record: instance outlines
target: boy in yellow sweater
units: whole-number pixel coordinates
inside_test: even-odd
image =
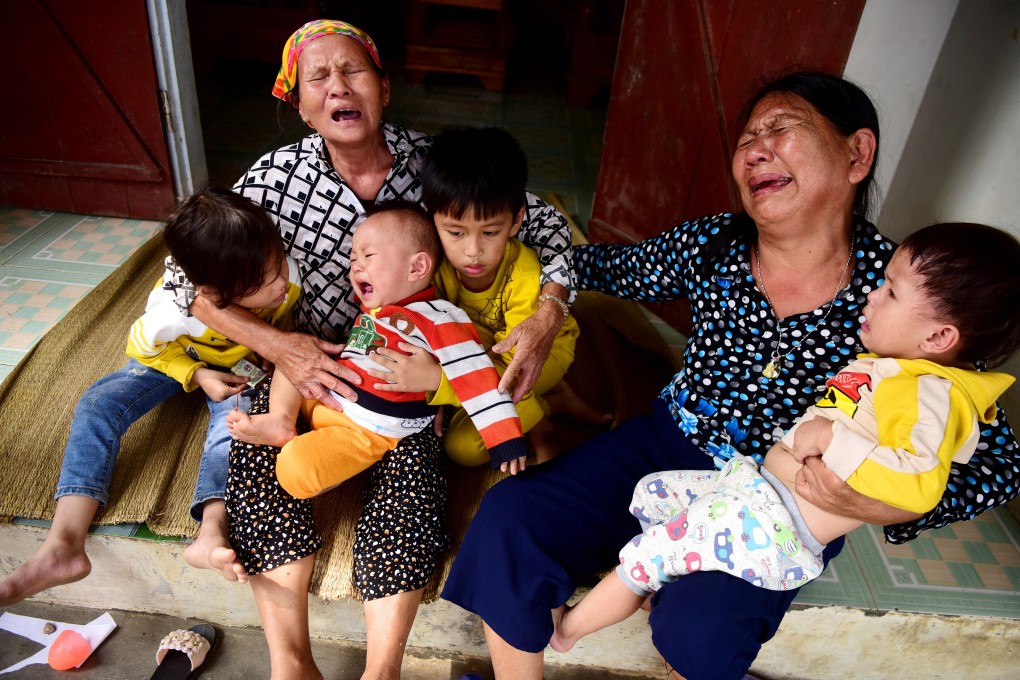
[[[538,205],[526,191],[527,161],[517,141],[501,128],[464,128],[448,130],[437,136],[422,166],[422,200],[436,224],[445,256],[433,279],[440,295],[468,312],[499,373],[503,374],[514,356],[513,349],[503,352],[494,351],[515,327],[545,307],[563,320],[534,388],[515,404],[524,430],[539,463],[558,453],[549,414],[562,412],[588,422],[604,422],[610,417],[599,414],[575,397],[562,381],[574,357],[578,326],[569,313],[565,289],[558,295],[543,291],[542,270],[536,253],[515,238],[527,211]],[[481,465],[490,458],[465,409],[455,410],[443,442],[449,458],[463,465]],[[444,375],[433,402],[459,405]],[[524,459],[501,466],[512,473],[524,467]],[[554,395],[562,395],[551,406]]]
[[[0,606],[7,606],[53,586],[82,580],[92,568],[84,547],[88,529],[101,504],[106,503],[122,435],[135,420],[178,393],[202,389],[210,412],[209,426],[191,509],[194,520],[203,522],[197,540],[185,550],[185,560],[194,567],[214,569],[230,580],[245,582],[247,578],[227,540],[224,499],[230,438],[225,420],[250,378],[230,372],[242,360],[255,360],[249,349],[221,336],[175,304],[173,272],[182,270],[199,294],[219,306],[236,303],[275,325],[285,324],[300,293],[297,268],[288,264],[278,228],[262,209],[245,198],[225,189],[209,188],[187,198],[168,219],[163,235],[168,248],[167,274],[158,281],[147,302],[145,313],[131,327],[126,352],[130,358],[123,368],[99,380],[83,395],[74,413],[56,492],[56,509],[51,529],[39,550],[0,585]]]
[[[976,369],[1003,363],[1020,345],[1020,242],[1007,233],[983,225],[954,223],[929,226],[908,236],[888,264],[883,285],[869,294],[859,341],[868,351],[827,381],[824,394],[768,452],[760,469],[751,458],[734,457],[718,472],[672,470],[646,476],[637,485],[630,509],[645,530],[620,550],[620,566],[600,582],[578,605],[557,615],[551,646],[566,652],[580,637],[626,618],[665,583],[697,570],[725,571],[769,590],[797,589],[821,573],[823,545],[862,525],[861,521],[828,512],[811,502],[806,476],[815,474],[807,461],[817,458],[860,494],[921,515],[941,501],[953,463],[966,463],[975,452],[982,424],[995,420],[997,398],[1015,381],[1011,376]]]

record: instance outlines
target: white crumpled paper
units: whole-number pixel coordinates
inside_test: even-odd
[[[117,626],[111,615],[108,612],[88,623],[83,625],[65,623],[9,613],[0,614],[0,630],[5,630],[29,639],[44,646],[41,650],[29,657],[5,669],[0,670],[0,674],[9,673],[29,665],[48,663],[49,650],[56,638],[65,630],[75,631],[87,640],[93,652],[104,641]],[[44,627],[47,623],[54,624],[55,630],[47,635],[44,631]]]

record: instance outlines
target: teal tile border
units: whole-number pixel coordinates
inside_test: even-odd
[[[144,523],[134,523],[107,525],[92,525],[89,529],[90,534],[155,541],[160,542],[189,542],[193,540],[174,536],[166,536],[155,533]],[[47,529],[51,527],[52,522],[48,520],[24,518],[12,518],[11,525],[29,526]]]
[[[35,268],[6,264],[0,266],[0,288],[4,288],[10,285],[4,283],[5,279],[18,279],[70,285],[79,285],[93,287],[99,285],[114,268],[108,267],[103,267],[103,271],[63,271]]]
[[[101,535],[128,538],[147,538],[143,535],[138,535],[140,528],[145,525],[129,524],[116,524],[114,525],[94,525],[90,527],[89,533],[95,535]]]
[[[45,216],[40,222],[5,246],[0,248],[0,264],[8,264],[38,243],[44,242],[55,234],[61,233],[71,226],[83,220],[88,216],[63,213],[55,213],[47,212],[41,214]]]
[[[866,581],[874,594],[878,609],[912,612],[990,616],[1020,619],[1020,590],[991,589],[984,586],[972,562],[947,561],[947,569],[957,582],[957,586],[932,585],[925,582],[914,560],[889,557],[880,547],[884,538],[880,527],[864,526],[855,533],[855,546]],[[1020,527],[1006,509],[998,509],[985,514],[1003,530],[1002,538],[1020,553],[1017,538],[1020,534]],[[951,531],[951,526],[916,539],[912,548],[937,559],[937,553],[931,553],[921,542],[940,531]],[[1003,569],[1012,580],[1020,572],[1017,568],[1008,566]],[[980,552],[982,556],[991,556],[986,547]],[[976,564],[985,563],[984,558]]]
[[[40,253],[47,251],[47,247],[55,243],[68,233],[88,220],[103,219],[91,216],[57,213],[32,230],[30,239],[25,242],[12,257],[5,262],[4,267],[15,267],[42,272],[68,272],[78,274],[93,274],[102,278],[108,275],[130,256],[133,248],[121,252],[117,262],[105,263],[96,263],[39,257]],[[146,220],[123,220],[139,226],[147,225],[143,231],[152,231],[147,238],[139,240],[138,247],[158,230],[160,223]],[[119,246],[114,245],[112,249],[115,253]]]
[[[0,265],[21,250],[24,245],[33,239],[33,235],[48,218],[54,214],[50,211],[36,210],[6,206],[0,206]],[[22,231],[14,222],[32,222]],[[19,213],[24,215],[20,217],[14,217]],[[10,237],[10,241],[5,240]]]

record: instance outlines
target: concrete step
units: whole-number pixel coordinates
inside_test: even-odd
[[[1020,621],[976,617],[874,612],[842,607],[795,607],[787,616],[777,637],[765,646],[752,670],[763,678],[824,679],[844,677],[1015,678],[1020,658]],[[155,615],[156,640],[134,641],[132,650],[153,649],[165,632],[182,624],[165,620],[204,621],[238,631],[238,638],[252,639],[253,649],[237,659],[259,670],[249,674],[207,675],[202,677],[268,677],[268,656],[255,605],[246,586],[226,583],[215,574],[187,567],[182,560],[183,544],[91,535],[87,545],[94,572],[82,582],[52,589],[11,610],[35,616],[19,607],[55,605]],[[409,640],[405,678],[458,678],[469,671],[492,678],[479,619],[442,600],[422,607]],[[662,678],[663,665],[650,642],[646,615],[641,611],[626,622],[584,639],[570,653],[547,652],[547,678]],[[316,655],[340,655],[328,677],[359,677],[365,624],[360,603],[349,600],[329,602],[312,597],[310,617]],[[0,525],[0,575],[7,575],[42,543],[44,530],[24,526]],[[0,661],[8,657],[6,639],[0,646]],[[148,675],[95,675],[108,678]],[[73,621],[84,622],[94,617],[87,614]],[[697,625],[696,612],[686,625]]]
[[[189,627],[204,621],[114,609],[106,610],[29,601],[12,608],[15,613],[51,621],[87,623],[108,610],[119,626],[74,674],[75,680],[137,680],[150,677],[156,668],[155,654],[162,637],[172,630]],[[215,625],[218,637],[216,647],[203,665],[202,680],[255,680],[269,677],[269,658],[261,628]],[[471,672],[483,678],[492,678],[492,669],[487,659],[462,657],[457,655],[434,656],[422,649],[411,649],[405,658],[402,670],[402,680],[456,680]],[[364,670],[365,645],[339,640],[316,639],[312,645],[316,662],[325,677],[333,679],[358,679]],[[36,653],[40,647],[36,643],[0,631],[0,670]],[[563,667],[559,667],[547,673],[548,680],[632,680],[649,676]],[[65,672],[56,671],[44,663],[23,668],[10,677],[20,680],[54,680],[68,677]]]

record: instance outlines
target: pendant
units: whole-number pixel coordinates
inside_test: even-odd
[[[763,376],[768,379],[773,379],[778,375],[780,366],[778,358],[774,358],[763,368],[762,372]]]

